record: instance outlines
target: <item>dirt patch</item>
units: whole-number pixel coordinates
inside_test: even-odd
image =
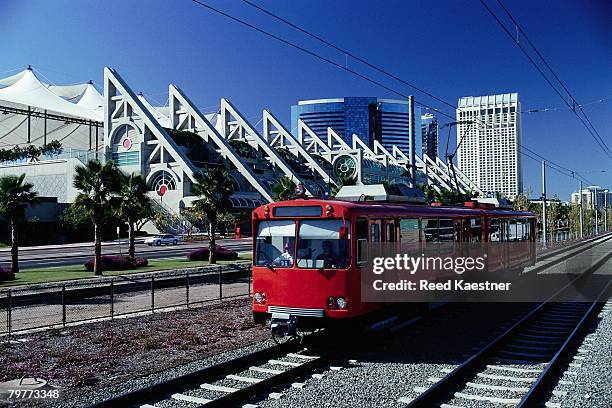
[[[17,337],[25,342],[12,342],[0,341],[0,382],[11,380],[27,375],[46,379],[50,384],[62,387],[62,400],[71,399],[116,384],[147,375],[269,338],[266,327],[253,325],[249,299],[241,299],[192,309],[163,313],[147,316],[81,325],[63,330],[54,330]]]

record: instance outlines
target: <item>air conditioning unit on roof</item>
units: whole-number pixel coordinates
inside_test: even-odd
[[[376,184],[372,185],[366,185],[344,186],[340,189],[335,198],[339,200],[355,202],[398,202],[420,204],[424,204],[426,199],[422,191],[417,188],[412,188],[399,184],[391,185]]]

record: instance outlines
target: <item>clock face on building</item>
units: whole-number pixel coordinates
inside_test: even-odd
[[[347,177],[355,177],[357,174],[357,163],[355,158],[349,155],[340,155],[334,162],[333,168],[336,176],[338,177],[342,176]]]

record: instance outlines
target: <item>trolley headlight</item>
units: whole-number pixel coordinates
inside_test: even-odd
[[[336,306],[337,304],[338,309],[346,309],[347,305],[347,301],[342,297],[338,297],[336,301]]]
[[[266,301],[266,293],[264,292],[256,292],[254,295],[254,297],[255,303],[262,304],[264,304]]]

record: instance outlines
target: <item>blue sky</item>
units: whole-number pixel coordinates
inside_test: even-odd
[[[101,86],[103,66],[115,67],[133,89],[164,103],[169,82],[179,85],[197,105],[212,112],[222,96],[229,99],[245,116],[259,120],[263,109],[269,109],[289,127],[291,104],[300,99],[346,96],[396,97],[394,94],[253,31],[186,0],[28,1],[0,1],[0,73],[31,64],[54,83],[72,83],[92,79]],[[477,0],[413,0],[380,2],[339,0],[252,1],[306,28],[454,104],[460,96],[518,92],[524,110],[535,108],[560,108],[565,106]],[[504,2],[581,104],[612,97],[612,7],[604,0],[574,0],[508,1]],[[559,164],[576,170],[596,184],[612,186],[612,164],[570,110],[559,110],[523,115],[523,144]],[[284,26],[239,0],[201,0],[345,64],[346,57]],[[612,148],[612,99],[584,107],[603,139]],[[549,170],[548,191],[566,200],[579,182]],[[436,102],[349,59],[348,66],[373,77],[404,93],[414,93],[418,101],[431,104]],[[541,190],[539,164],[524,157],[524,186],[538,196]],[[442,134],[440,144],[445,145],[446,132]]]

